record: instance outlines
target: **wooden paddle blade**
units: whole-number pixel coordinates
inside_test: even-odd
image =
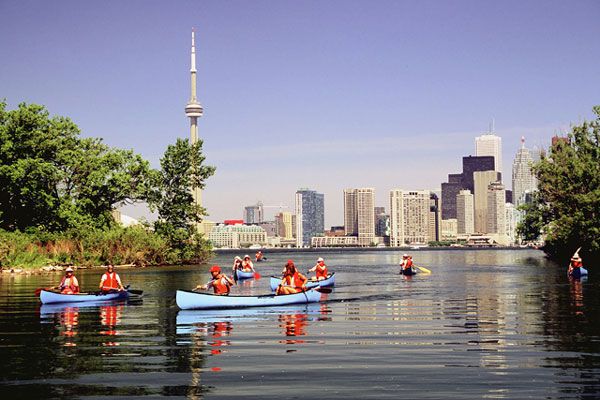
[[[331,288],[323,287],[319,287],[315,288],[315,290],[321,293],[325,293],[327,294],[332,292],[332,290]]]

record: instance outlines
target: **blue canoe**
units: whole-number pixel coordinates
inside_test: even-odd
[[[335,285],[335,276],[334,278],[335,273],[331,273],[326,279],[317,281],[309,280],[307,281],[306,286],[307,288],[324,287],[329,287]],[[270,276],[270,286],[272,291],[275,291],[281,283],[282,279],[274,276]]]
[[[225,296],[206,293],[200,293],[191,291],[177,290],[176,295],[176,302],[179,307],[184,310],[189,309],[212,309],[256,307],[264,307],[294,304],[314,303],[320,301],[321,294],[315,290],[286,295],[276,295],[272,294],[257,296]]]
[[[237,280],[249,279],[254,278],[255,271],[249,271],[247,272],[236,269],[236,276]]]
[[[42,304],[65,303],[93,302],[115,300],[128,299],[130,294],[127,290],[111,293],[104,294],[100,293],[90,293],[68,294],[64,294],[43,290],[40,293],[40,300]]]
[[[588,270],[582,267],[578,267],[580,268],[575,268],[570,274],[567,272],[569,276],[571,276],[574,278],[579,278],[583,276],[587,276],[588,274]]]

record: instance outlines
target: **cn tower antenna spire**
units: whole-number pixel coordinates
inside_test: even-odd
[[[190,120],[190,144],[194,145],[199,141],[197,119],[203,116],[203,109],[201,105],[197,100],[196,83],[196,63],[195,40],[195,31],[192,27],[192,32],[191,36],[192,40],[191,53],[191,65],[190,69],[191,81],[191,94],[190,99],[185,108],[186,115]],[[191,190],[194,200],[194,204],[201,207],[202,205],[202,194],[200,188],[196,187],[192,187]]]

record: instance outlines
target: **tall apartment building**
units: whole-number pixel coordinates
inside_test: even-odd
[[[504,186],[501,182],[493,182],[489,184],[487,194],[487,228],[486,233],[491,234],[498,234],[502,235],[506,234],[506,214]]]
[[[417,191],[407,191],[398,189],[390,190],[390,246],[394,247],[403,246],[409,244],[426,244],[430,239],[429,235],[430,207],[430,192],[425,190]]]
[[[301,189],[296,192],[295,199],[296,229],[296,243],[297,247],[303,247],[310,246],[312,236],[322,236],[324,233],[324,195],[315,191],[307,189]]]
[[[457,234],[471,234],[475,232],[474,221],[474,197],[470,190],[464,190],[460,191],[457,197],[456,204],[457,202]]]
[[[375,222],[374,203],[375,197],[373,188],[359,188],[355,189],[344,189],[344,211],[345,231],[347,236],[357,236],[359,246],[369,246],[374,243],[375,233]]]
[[[430,201],[429,224],[429,241],[441,241],[441,214],[440,199],[436,193],[430,192]]]
[[[382,237],[389,236],[390,218],[389,214],[385,214],[385,207],[375,207],[375,236]]]
[[[255,224],[263,222],[264,218],[264,214],[263,203],[259,201],[254,205],[244,207],[244,222],[250,224]]]
[[[276,226],[276,234],[280,237],[289,240],[293,238],[293,225],[292,220],[293,214],[289,212],[281,212],[276,214],[275,218]]]
[[[517,227],[519,220],[519,212],[512,203],[505,203],[506,211],[506,233],[509,239],[509,243],[512,244],[517,243],[518,240],[517,235]]]
[[[513,203],[516,206],[522,205],[525,201],[526,194],[534,192],[537,188],[537,180],[532,170],[533,159],[529,151],[525,146],[525,138],[521,137],[521,147],[518,151],[513,162],[512,173],[512,191]]]
[[[502,146],[501,137],[498,136],[491,132],[490,133],[484,134],[475,138],[476,156],[494,156],[495,162],[495,166],[494,170],[501,173],[502,171]]]
[[[476,171],[474,174],[474,227],[476,233],[487,233],[488,225],[487,227],[488,211],[488,196],[487,194],[490,183],[499,181],[500,174],[495,171]]]

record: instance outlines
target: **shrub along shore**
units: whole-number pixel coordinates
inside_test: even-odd
[[[49,271],[70,265],[85,267],[104,265],[111,263],[117,265],[146,266],[167,265],[185,263],[198,263],[208,260],[212,254],[207,251],[195,251],[193,242],[178,249],[171,246],[165,238],[142,226],[124,227],[115,226],[104,230],[92,229],[84,231],[73,231],[61,233],[36,232],[11,232],[0,230],[0,267],[4,271],[20,272]]]

